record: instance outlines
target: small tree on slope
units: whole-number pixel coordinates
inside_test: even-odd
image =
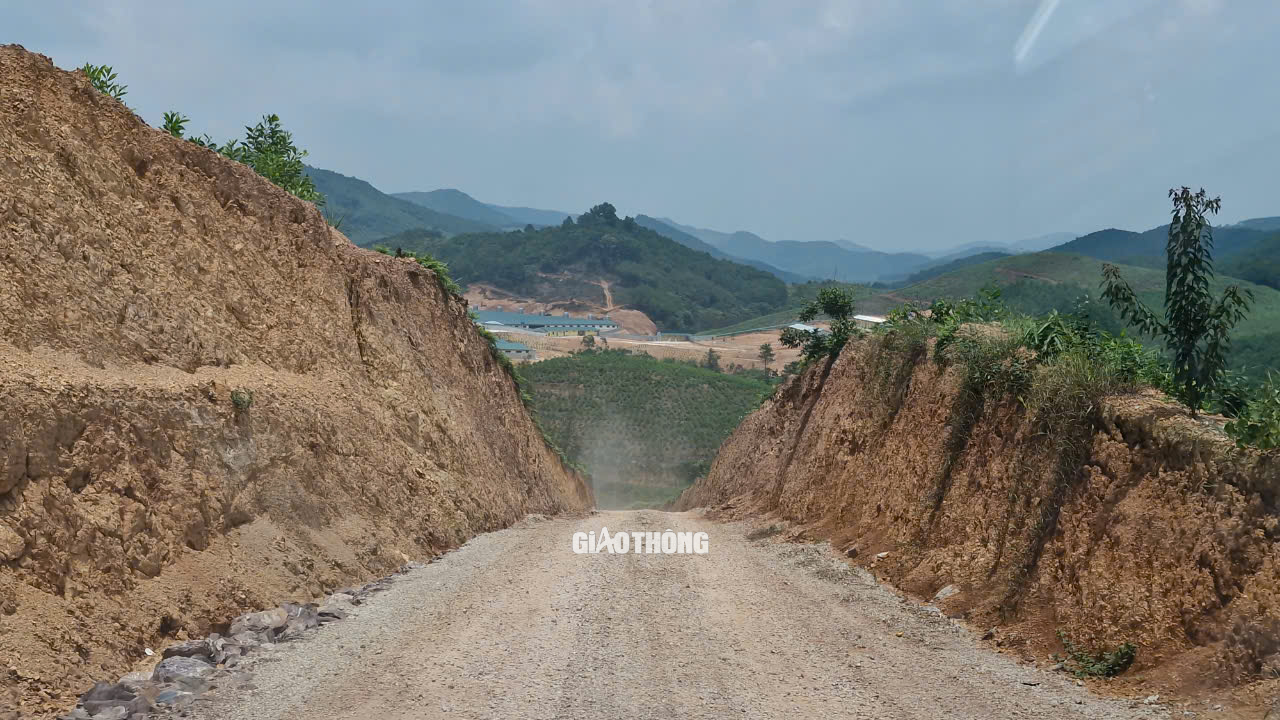
[[[1211,294],[1213,236],[1205,214],[1217,214],[1221,198],[1208,198],[1203,188],[1193,194],[1187,187],[1168,191],[1173,207],[1167,245],[1167,270],[1163,320],[1141,302],[1115,265],[1103,264],[1103,297],[1143,334],[1162,338],[1166,348],[1173,356],[1174,381],[1180,397],[1195,415],[1223,378],[1230,344],[1230,332],[1245,316],[1253,296],[1251,291],[1231,284],[1216,301]]]

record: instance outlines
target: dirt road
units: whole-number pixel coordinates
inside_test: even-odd
[[[1160,707],[1096,698],[1064,677],[1019,664],[980,647],[970,632],[908,603],[833,557],[826,548],[748,539],[746,527],[713,523],[693,513],[603,512],[586,518],[545,520],[478,537],[460,549],[398,579],[393,587],[356,609],[357,615],[257,657],[242,674],[224,681],[190,710],[201,720],[477,718],[977,718],[1165,718]],[[599,531],[602,525],[617,530],[700,530],[710,533],[710,552],[705,555],[573,554],[570,540],[574,531]]]

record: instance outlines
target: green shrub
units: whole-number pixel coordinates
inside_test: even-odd
[[[789,327],[782,331],[780,341],[783,346],[790,348],[802,348],[804,362],[808,363],[822,357],[835,358],[851,338],[863,334],[852,317],[854,310],[853,295],[845,289],[834,287],[820,289],[814,300],[805,305],[799,314],[799,322],[810,322],[820,315],[829,317],[829,331],[818,330],[804,331]]]
[[[231,392],[231,400],[234,407],[237,411],[242,412],[246,411],[252,406],[254,398],[252,391],[247,389],[237,388]]]
[[[1212,260],[1213,234],[1205,215],[1218,213],[1220,198],[1208,198],[1203,188],[1194,194],[1186,187],[1168,191],[1174,205],[1166,249],[1167,265],[1164,317],[1157,315],[1142,302],[1114,265],[1103,264],[1103,297],[1142,334],[1161,338],[1172,356],[1175,396],[1187,405],[1193,416],[1203,408],[1205,401],[1214,395],[1224,376],[1233,328],[1244,319],[1253,298],[1252,291],[1232,285],[1225,288],[1221,297],[1215,300],[1210,291],[1210,283],[1214,275]]]
[[[87,63],[79,69],[88,77],[92,86],[100,92],[122,102],[124,97],[127,93],[127,86],[116,83],[117,75],[110,66],[103,65],[97,66]]]
[[[1062,630],[1058,630],[1058,636],[1066,652],[1066,658],[1055,654],[1054,659],[1063,663],[1064,669],[1079,678],[1090,677],[1114,677],[1129,668],[1136,659],[1137,649],[1133,643],[1124,643],[1113,650],[1091,653],[1075,646]]]
[[[1240,412],[1235,419],[1226,424],[1225,430],[1241,447],[1252,446],[1261,449],[1271,449],[1280,448],[1280,380],[1277,376],[1269,373],[1267,380]]]

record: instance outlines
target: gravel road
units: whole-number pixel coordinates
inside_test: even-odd
[[[696,514],[638,511],[536,521],[482,536],[433,563],[398,578],[392,587],[357,608],[354,616],[256,657],[189,709],[190,716],[204,720],[464,718],[656,718],[1165,718],[1159,707],[1097,698],[1065,677],[1024,666],[981,647],[970,632],[907,602],[836,559],[827,548],[747,539],[747,526],[713,523]],[[573,554],[570,539],[574,532],[600,529],[706,531],[711,549],[707,555]]]

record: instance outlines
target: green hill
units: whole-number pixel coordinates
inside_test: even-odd
[[[1054,251],[1012,256],[959,269],[919,283],[866,299],[858,304],[859,312],[884,312],[906,300],[926,302],[939,297],[973,297],[984,285],[995,284],[1001,287],[1003,298],[1012,309],[1031,314],[1041,314],[1053,309],[1069,312],[1086,293],[1091,297],[1091,317],[1105,329],[1116,333],[1127,326],[1099,297],[1102,260]],[[1280,290],[1218,274],[1213,284],[1215,294],[1228,284],[1235,283],[1252,290],[1255,296],[1255,305],[1233,335],[1231,366],[1257,376],[1266,368],[1280,369]],[[1163,307],[1165,274],[1163,270],[1122,265],[1122,273],[1145,303],[1157,310]]]
[[[341,220],[340,230],[356,244],[367,247],[380,238],[414,228],[434,229],[446,234],[494,230],[495,226],[439,212],[381,192],[365,181],[326,170],[308,167],[306,171],[326,200],[325,213],[332,218]]]
[[[506,228],[521,227],[525,224],[508,215],[474,199],[470,195],[455,189],[440,189],[427,192],[409,192],[392,194],[392,197],[402,199],[432,210],[481,223],[496,228]]]
[[[722,442],[773,386],[766,381],[742,376],[733,376],[684,363],[615,351],[592,351],[535,363],[522,368],[521,373],[531,385],[537,416],[553,441],[573,460],[587,467],[593,478],[598,504],[603,507],[655,506],[673,498],[707,468]]]
[[[1280,233],[1270,235],[1270,236],[1244,251],[1232,256],[1218,265],[1217,269],[1220,273],[1275,288],[1280,290]]]
[[[932,266],[909,275],[902,284],[908,286],[966,267],[979,264],[1004,257],[1008,257],[1010,253],[998,251],[988,251],[962,257],[937,265]]]
[[[1140,233],[1112,228],[1093,232],[1049,249],[1049,252],[1078,254],[1107,261],[1163,269],[1169,226],[1163,225]],[[1267,238],[1270,233],[1262,228],[1268,227],[1272,218],[1259,218],[1234,225],[1214,227],[1213,231],[1215,259],[1222,261],[1255,246]]]
[[[610,282],[614,303],[643,311],[663,330],[691,330],[701,327],[729,324],[782,307],[788,298],[786,285],[769,273],[692,250],[637,223],[633,218],[618,219],[612,206],[605,202],[580,217],[578,221],[534,231],[493,232],[434,239],[410,234],[381,239],[380,243],[428,252],[447,263],[459,283],[485,282],[513,293],[535,297],[545,301],[603,297],[598,281]],[[419,244],[411,248],[409,239]]]

